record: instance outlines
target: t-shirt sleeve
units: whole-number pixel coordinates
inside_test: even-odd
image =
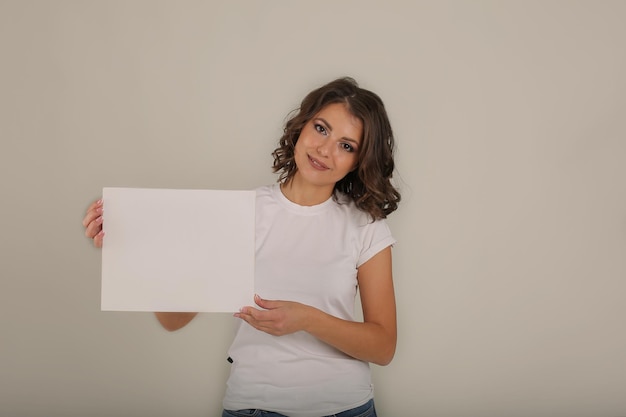
[[[382,250],[396,243],[386,222],[382,218],[366,225],[362,233],[361,242],[362,244],[360,253],[357,264],[357,268],[366,262]]]

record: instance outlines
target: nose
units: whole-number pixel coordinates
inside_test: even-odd
[[[320,156],[327,157],[329,157],[328,156],[330,152],[329,146],[331,141],[325,140],[324,141],[320,141],[320,142],[317,147],[316,150]]]

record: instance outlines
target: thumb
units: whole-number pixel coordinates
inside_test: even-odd
[[[266,300],[262,298],[257,294],[255,294],[254,299],[255,303],[260,307],[266,309],[271,309],[279,307],[280,302],[276,301]]]

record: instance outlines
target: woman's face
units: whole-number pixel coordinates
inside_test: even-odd
[[[351,114],[344,103],[332,103],[323,108],[303,127],[294,150],[295,161],[297,168],[294,179],[319,187],[328,187],[331,193],[336,183],[356,167],[363,134],[363,125],[360,119]]]

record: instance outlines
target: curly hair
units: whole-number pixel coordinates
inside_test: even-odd
[[[385,218],[397,208],[401,198],[399,191],[390,183],[394,169],[394,140],[391,126],[383,102],[375,93],[359,87],[355,80],[348,77],[340,78],[310,92],[302,101],[299,109],[293,111],[284,128],[284,133],[279,142],[279,146],[271,153],[274,158],[273,171],[280,172],[278,181],[282,183],[290,182],[297,170],[294,155],[295,146],[305,125],[326,106],[335,103],[344,103],[351,114],[363,122],[363,139],[356,168],[335,184],[333,195],[336,200],[338,191],[350,197],[359,209],[370,214],[374,220]]]

